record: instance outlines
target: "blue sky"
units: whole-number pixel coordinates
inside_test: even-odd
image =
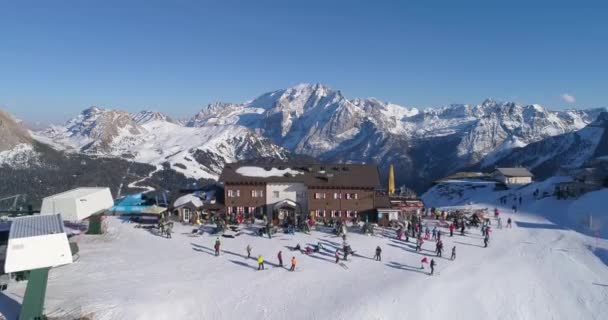
[[[180,117],[192,115],[203,105],[215,101],[242,102],[265,92],[304,82],[323,83],[340,90],[350,97],[374,97],[403,105],[427,107],[455,103],[479,103],[488,97],[525,103],[539,103],[553,108],[608,107],[608,3],[581,1],[356,1],[226,1],[0,1],[0,106],[29,121],[60,121],[72,116],[92,105],[130,110],[153,109]]]

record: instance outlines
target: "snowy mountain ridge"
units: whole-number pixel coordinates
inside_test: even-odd
[[[172,121],[166,115],[146,111],[134,114],[116,110],[89,109],[63,126],[56,126],[40,134],[46,139],[76,151],[104,155],[121,156],[156,164],[163,163],[160,153],[154,159],[139,154],[149,154],[140,146],[152,144],[159,150],[172,150],[176,153],[201,148],[216,166],[225,161],[244,159],[252,155],[271,156],[288,152],[312,156],[324,161],[378,163],[383,173],[391,161],[397,165],[397,184],[408,184],[418,188],[426,187],[429,182],[455,171],[473,166],[490,167],[508,155],[510,151],[547,138],[579,130],[592,121],[603,109],[551,111],[539,105],[522,105],[511,102],[499,102],[489,99],[478,105],[457,104],[436,108],[421,109],[405,107],[373,98],[348,99],[341,92],[320,84],[301,84],[289,88],[266,93],[252,100],[240,104],[216,102],[204,107],[183,125]],[[170,125],[181,139],[169,139],[148,128],[151,123]],[[226,150],[231,143],[243,144],[234,146],[234,150],[252,150],[252,146],[262,146],[261,151],[243,156]],[[224,138],[223,143],[202,140],[217,135]],[[171,141],[172,145],[163,145],[160,141]],[[214,172],[218,169],[205,168],[205,172]],[[158,130],[169,135],[174,134],[166,130]],[[193,173],[189,168],[184,173]]]
[[[285,159],[287,152],[245,127],[236,125],[193,127],[185,127],[173,121],[167,116],[161,113],[145,111],[134,114],[130,114],[124,111],[93,107],[83,111],[81,114],[67,122],[65,126],[54,126],[43,132],[39,132],[35,137],[40,141],[68,151],[79,152],[92,155],[120,157],[157,166],[169,166],[176,171],[182,173],[188,177],[216,179],[225,163],[251,158],[264,157],[273,157]]]

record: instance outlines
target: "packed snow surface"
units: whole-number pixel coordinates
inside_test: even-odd
[[[479,229],[472,228],[462,237],[457,231],[452,238],[444,228],[445,257],[437,259],[436,275],[430,277],[428,266],[420,270],[420,259],[433,256],[434,241],[425,241],[422,253],[415,253],[414,243],[396,240],[394,231],[377,229],[375,236],[365,236],[351,229],[347,240],[356,254],[341,265],[334,262],[335,249],[342,246],[342,240],[323,228],[308,234],[275,234],[272,239],[255,235],[259,224],[233,232],[234,238],[220,237],[223,251],[219,257],[214,256],[213,247],[216,236],[208,233],[212,226],[204,226],[205,235],[192,237],[193,226],[175,225],[173,239],[167,239],[117,217],[107,217],[108,232],[100,236],[79,235],[75,237],[80,247],[80,257],[74,264],[51,269],[45,311],[52,317],[88,315],[91,319],[452,319],[531,319],[604,319],[608,311],[608,272],[606,256],[608,245],[605,232],[599,240],[575,230],[553,218],[567,216],[569,209],[579,201],[584,201],[584,207],[603,212],[600,197],[605,197],[605,191],[576,200],[557,201],[553,196],[533,201],[531,194],[535,188],[551,187],[549,183],[500,192],[478,183],[475,189],[464,189],[463,194],[467,201],[445,201],[451,205],[475,208],[498,207],[505,225],[508,216],[514,220],[512,229],[497,229],[495,219],[489,247],[485,249]],[[11,282],[0,300],[0,309],[12,320],[25,289],[25,283]],[[496,198],[510,193],[522,194],[523,204],[518,214],[498,205]],[[289,249],[299,243],[303,247],[323,243],[324,250],[309,256]],[[425,196],[430,205],[443,201],[444,194],[432,191]],[[266,262],[266,271],[257,271],[257,255],[262,255]],[[382,248],[382,263],[372,259],[376,245]],[[293,255],[297,260],[296,273],[286,270]],[[457,258],[453,261],[448,259],[453,245],[457,247]],[[278,266],[277,251],[282,251],[285,267]],[[251,259],[246,257],[246,245],[253,247]],[[427,220],[432,229],[434,220]]]
[[[302,172],[300,171],[287,168],[287,169],[270,168],[270,170],[267,170],[264,168],[253,166],[245,166],[238,168],[235,172],[241,175],[249,177],[260,177],[264,178],[273,177],[280,177],[286,174],[295,175],[302,174]]]

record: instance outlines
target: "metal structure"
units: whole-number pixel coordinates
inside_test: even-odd
[[[19,203],[25,203],[27,198],[25,194],[19,194],[15,195],[3,198],[0,198],[0,211],[18,211],[19,207],[18,206]],[[10,205],[6,206],[2,205],[5,201],[6,202]]]
[[[5,266],[5,273],[26,273],[28,282],[20,313],[19,320],[36,320],[43,319],[44,304],[49,270],[53,267],[72,263],[72,251],[65,232],[61,215],[57,215],[29,216],[12,219],[9,235]]]

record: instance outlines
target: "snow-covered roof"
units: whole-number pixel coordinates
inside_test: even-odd
[[[503,176],[510,177],[531,177],[535,176],[526,168],[520,167],[517,167],[513,168],[496,168],[496,171],[503,175]]]
[[[288,168],[284,169],[274,168],[274,167],[267,170],[265,168],[254,166],[245,166],[238,168],[235,172],[241,175],[249,177],[260,177],[264,178],[273,177],[281,177],[286,175],[284,174],[296,175],[304,173],[302,171],[295,170]]]
[[[173,207],[178,207],[188,203],[191,202],[196,206],[199,207],[203,206],[203,201],[198,197],[193,194],[188,194],[181,197],[180,197],[174,202]]]
[[[47,197],[48,198],[63,199],[68,198],[72,199],[76,199],[92,194],[96,193],[100,191],[103,191],[109,189],[106,187],[80,187],[82,188],[78,188],[67,191]]]

